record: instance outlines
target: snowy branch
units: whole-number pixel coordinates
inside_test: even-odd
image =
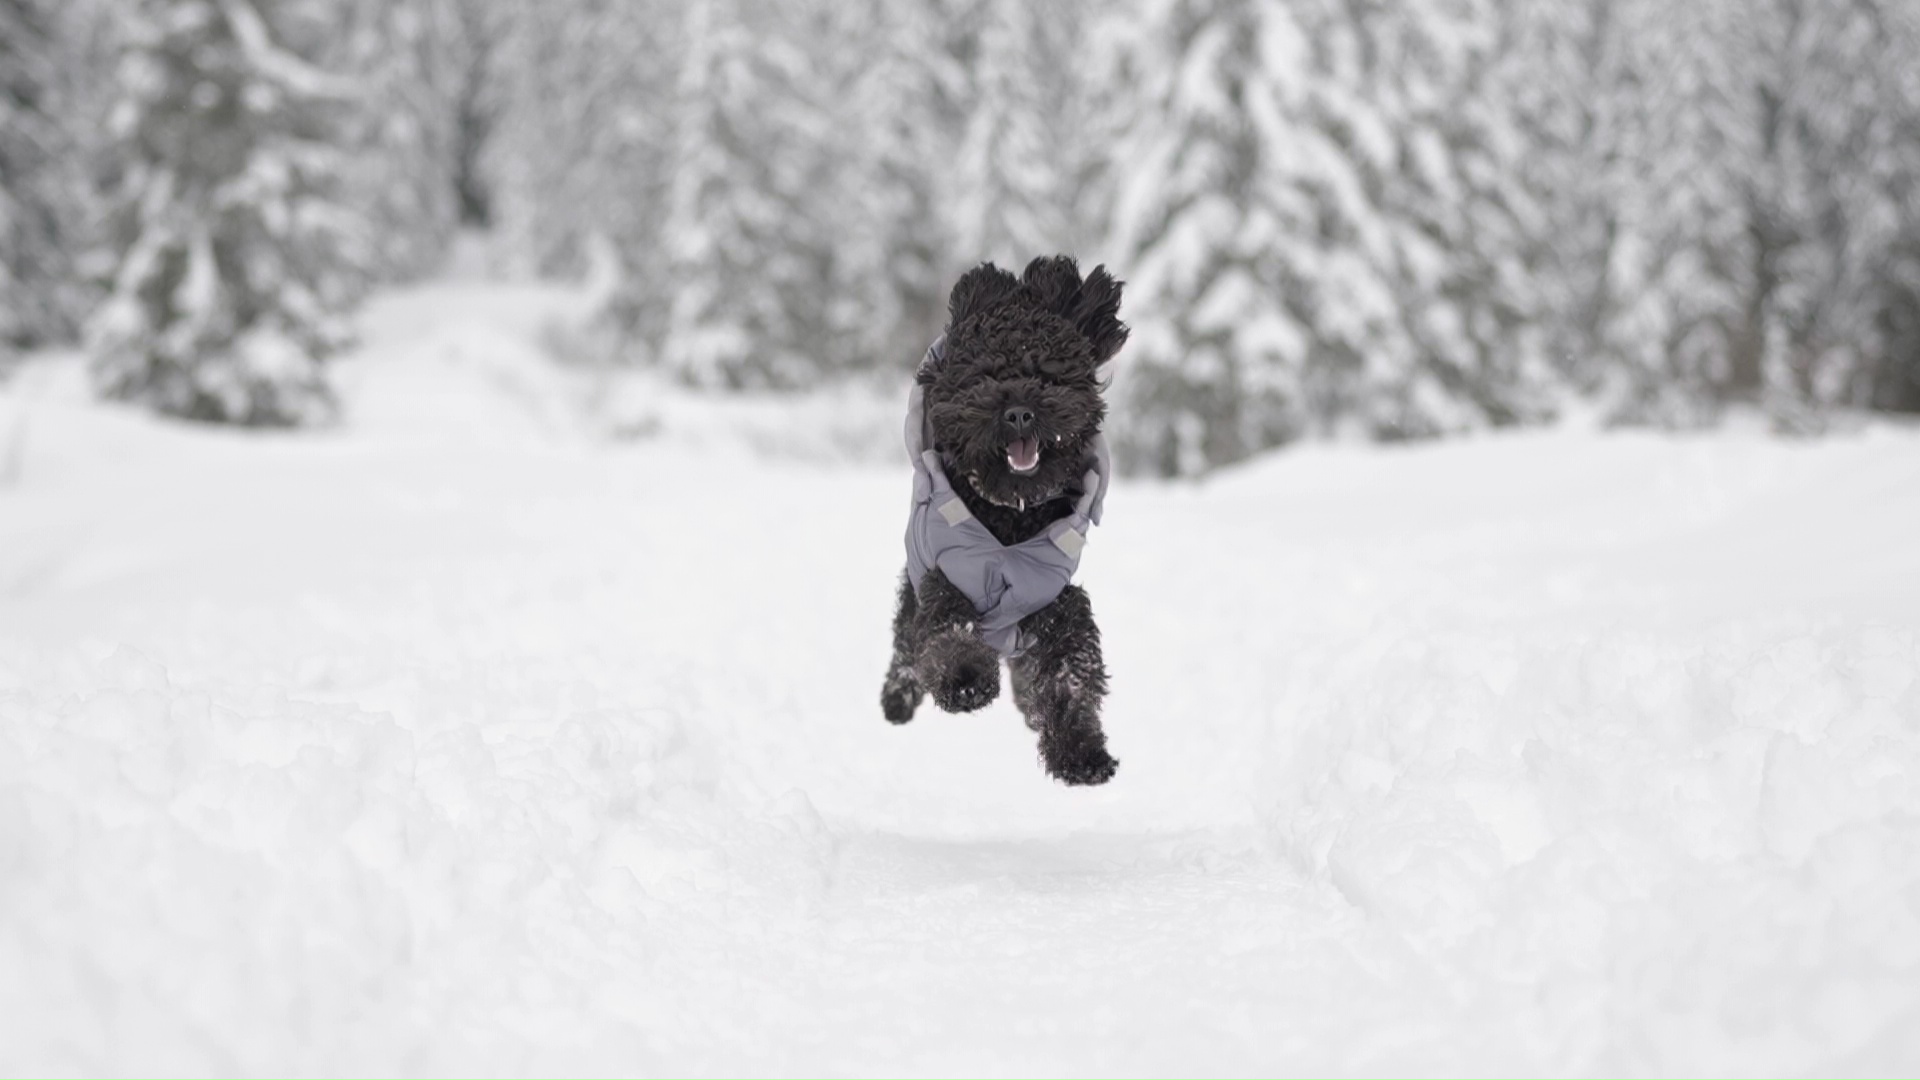
[[[255,68],[290,91],[304,97],[326,100],[348,101],[360,97],[360,91],[351,80],[327,73],[276,44],[267,25],[249,0],[217,0],[249,61]]]

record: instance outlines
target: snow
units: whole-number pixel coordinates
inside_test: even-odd
[[[387,296],[364,315],[362,348],[339,372],[346,423],[321,434],[246,434],[167,423],[87,402],[71,360],[45,360],[0,390],[0,446],[20,440],[0,496],[0,1016],[0,1068],[9,1073],[1699,1073],[1903,1073],[1920,1066],[1920,432],[1883,425],[1817,441],[1550,431],[1391,449],[1333,445],[1290,451],[1190,486],[1121,482],[1083,563],[1114,674],[1106,724],[1122,769],[1108,787],[1072,791],[1047,780],[1011,704],[889,728],[877,705],[908,488],[884,403],[722,406],[552,367],[541,342],[583,308],[569,292],[463,283]],[[605,395],[639,399],[657,423],[619,429],[567,420]]]

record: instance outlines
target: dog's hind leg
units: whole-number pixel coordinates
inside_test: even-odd
[[[1069,585],[1052,604],[1022,621],[1022,635],[1035,641],[1028,651],[1012,662],[1015,700],[1032,728],[1039,733],[1039,752],[1047,772],[1069,785],[1097,785],[1112,778],[1119,763],[1108,753],[1099,713],[1108,686],[1098,630],[1085,590]]]
[[[1013,698],[1016,707],[1023,717],[1028,728],[1036,732],[1040,730],[1041,724],[1034,707],[1034,692],[1030,681],[1029,668],[1019,660],[1009,662],[1010,681]]]
[[[971,601],[937,567],[926,574],[919,587],[913,632],[918,645],[914,657],[914,673],[940,708],[951,713],[976,711],[992,702],[999,694],[999,654],[982,640],[974,629],[978,614]]]
[[[892,627],[893,636],[892,653],[881,695],[883,713],[888,721],[895,724],[903,724],[911,720],[925,693],[913,668],[916,649],[914,628],[918,605],[916,595],[908,577],[903,572]]]

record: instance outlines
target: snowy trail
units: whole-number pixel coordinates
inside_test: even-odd
[[[717,436],[602,445],[564,434],[569,391],[537,358],[542,321],[571,311],[567,294],[467,286],[400,294],[369,313],[366,355],[343,375],[354,423],[330,435],[256,438],[170,426],[52,396],[38,403],[18,484],[0,490],[0,1016],[0,1072],[1020,1072],[1909,1072],[1920,1061],[1920,437],[1888,428],[1817,442],[1546,433],[1403,450],[1303,449],[1190,488],[1124,484],[1084,565],[1115,677],[1107,724],[1122,772],[1107,788],[1073,792],[1047,781],[1011,705],[889,729],[876,705],[906,486],[899,469],[771,462]],[[786,536],[730,528],[715,491],[749,492]]]

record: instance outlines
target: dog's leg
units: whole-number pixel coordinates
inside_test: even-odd
[[[1038,732],[1041,726],[1034,707],[1034,691],[1030,681],[1029,667],[1020,660],[1014,660],[1009,663],[1010,680],[1014,703],[1030,730]]]
[[[1097,785],[1112,778],[1119,763],[1108,753],[1099,711],[1107,689],[1107,676],[1102,656],[1098,629],[1085,590],[1069,585],[1052,604],[1022,621],[1023,636],[1030,636],[1036,643],[1012,663],[1016,701],[1031,727],[1039,733],[1039,750],[1044,766],[1052,776],[1070,785]]]
[[[951,713],[976,711],[992,702],[999,693],[999,654],[976,634],[973,627],[978,615],[972,602],[935,567],[923,578],[918,592],[914,634],[919,644],[914,659],[915,675],[940,708]]]
[[[892,626],[893,636],[892,654],[882,690],[881,701],[885,718],[893,724],[903,724],[911,720],[925,693],[913,669],[916,639],[914,629],[917,607],[917,599],[909,578],[903,572]]]

